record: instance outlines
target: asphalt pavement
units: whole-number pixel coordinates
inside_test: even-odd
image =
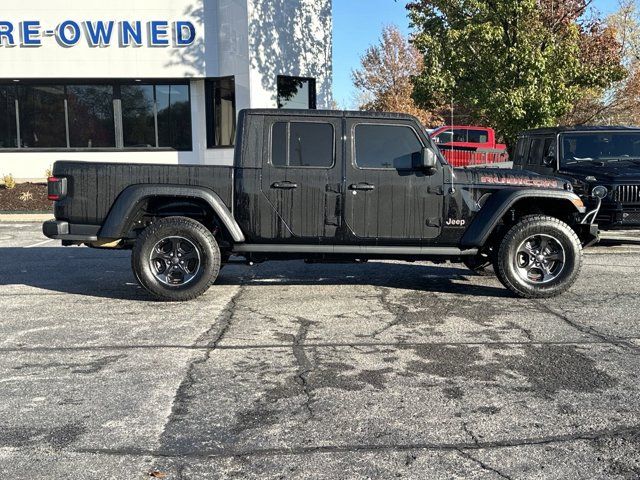
[[[580,280],[570,292],[553,300],[531,301],[512,298],[494,277],[473,276],[460,265],[387,262],[311,266],[300,262],[274,262],[256,266],[228,265],[217,284],[204,297],[186,304],[156,303],[138,287],[131,272],[129,253],[59,246],[41,236],[39,223],[0,223],[0,477],[13,479],[276,478],[425,478],[524,479],[539,478],[640,479],[640,246],[614,243],[588,250]]]

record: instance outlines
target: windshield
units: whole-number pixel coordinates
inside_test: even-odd
[[[584,162],[613,162],[630,159],[640,160],[640,132],[599,132],[595,133],[571,133],[562,135],[562,163],[566,165]]]

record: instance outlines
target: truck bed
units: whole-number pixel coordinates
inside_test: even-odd
[[[55,203],[55,215],[58,220],[91,225],[102,225],[114,202],[124,189],[133,185],[154,184],[205,187],[216,193],[231,211],[234,167],[218,166],[168,165],[160,164],[138,164],[59,161],[54,164],[53,176],[67,178],[68,195],[65,199]]]

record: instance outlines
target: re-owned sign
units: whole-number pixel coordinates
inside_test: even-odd
[[[62,47],[73,47],[85,41],[90,47],[108,47],[116,43],[120,48],[148,46],[153,47],[186,47],[193,44],[196,38],[196,29],[192,22],[184,20],[175,21],[153,20],[145,22],[141,21],[119,21],[111,20],[85,21],[65,20],[52,29],[45,29],[39,20],[27,20],[19,22],[4,21],[0,20],[0,47],[38,47],[43,45],[43,41],[47,38],[53,38]]]

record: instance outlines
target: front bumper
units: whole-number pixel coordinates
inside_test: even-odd
[[[101,226],[70,224],[66,221],[50,220],[43,223],[42,231],[45,236],[52,239],[61,240],[64,242],[96,242],[98,239],[98,233]]]

